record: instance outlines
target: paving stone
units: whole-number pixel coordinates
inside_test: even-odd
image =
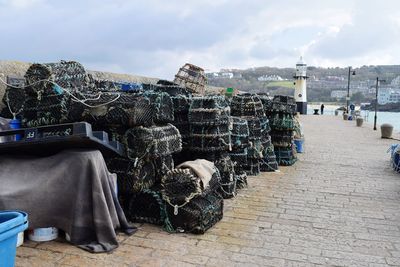
[[[161,227],[147,224],[137,224],[139,231],[130,237],[118,233],[117,238],[121,243],[119,248],[110,253],[92,254],[72,246],[61,240],[43,243],[27,242],[17,250],[16,266],[168,266],[365,266],[369,267],[400,266],[400,176],[389,168],[387,149],[393,141],[381,139],[378,132],[373,132],[368,124],[360,128],[335,116],[301,116],[306,136],[306,154],[298,154],[299,160],[293,167],[281,167],[278,173],[263,173],[256,177],[248,177],[249,187],[240,191],[236,198],[225,200],[224,205],[225,218],[203,235],[193,235],[189,233],[177,234],[166,233]]]

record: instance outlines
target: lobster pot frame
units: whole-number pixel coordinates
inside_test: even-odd
[[[285,104],[296,104],[294,97],[285,95],[275,95],[273,98],[273,102],[279,102]]]
[[[157,182],[161,182],[161,178],[165,175],[170,171],[173,170],[175,165],[174,162],[172,155],[170,155],[161,157],[155,159],[154,162],[156,173]]]
[[[221,151],[225,151],[231,149],[231,137],[228,125],[212,126],[207,126],[191,125],[190,128],[191,133],[190,134],[190,145],[189,150],[196,151],[204,152]]]
[[[272,107],[273,99],[268,96],[264,94],[258,94],[259,97],[263,105],[264,110],[267,116],[270,111],[271,111]]]
[[[293,145],[292,147],[287,148],[275,147],[274,149],[277,161],[279,165],[284,166],[290,166],[294,164],[297,160],[295,153],[295,149]]]
[[[144,96],[149,98],[152,106],[153,115],[153,119],[154,123],[164,123],[173,122],[174,120],[174,108],[173,101],[169,94],[164,92],[153,92],[149,91],[151,92],[146,92],[145,91]]]
[[[260,174],[260,160],[258,159],[252,159],[248,158],[247,163],[244,167],[244,169],[247,175],[250,176],[256,176]]]
[[[171,97],[172,101],[173,101],[174,113],[177,114],[186,114],[186,118],[189,112],[189,108],[191,103],[191,98],[185,95],[183,95],[179,94],[181,95],[176,95]]]
[[[248,121],[249,133],[249,138],[252,139],[257,138],[261,138],[263,131],[263,126],[266,127],[261,123],[264,122],[257,117],[246,117],[247,123]]]
[[[136,161],[121,157],[115,157],[107,161],[107,166],[110,172],[117,174],[117,178],[118,190],[120,194],[131,194],[152,187],[156,182],[156,170],[153,162],[140,160]]]
[[[242,95],[237,95],[232,98],[231,103],[231,112],[232,116],[254,116],[256,117],[265,116],[264,109],[264,108],[260,99],[257,95],[253,94],[240,94]]]
[[[180,208],[178,213],[174,213],[174,208],[170,206],[167,206],[168,217],[172,227],[171,231],[178,232],[189,232],[195,234],[203,234],[209,229],[222,219],[223,215],[223,199],[218,192],[210,192],[209,193],[195,198],[191,200],[188,204],[181,208]]]
[[[274,147],[271,143],[268,147],[267,145],[263,152],[263,158],[260,162],[260,171],[265,172],[275,171],[278,170],[278,165],[275,154],[274,149]]]
[[[145,127],[141,126],[132,128],[128,130],[125,134],[124,138],[127,149],[128,157],[132,159],[139,158],[154,158],[171,155],[182,150],[182,141],[181,136],[177,128],[171,124],[168,124],[164,126],[157,126]]]
[[[161,194],[166,203],[173,207],[177,209],[182,207],[189,203],[193,198],[197,196],[204,195],[212,191],[216,191],[220,185],[221,178],[220,174],[216,168],[208,184],[209,185],[204,185],[202,179],[195,174],[192,170],[188,169],[178,168],[170,171],[162,177],[161,184]]]
[[[25,103],[26,95],[24,88],[17,88],[9,86],[7,86],[3,97],[2,101],[5,107],[2,109],[1,113],[1,117],[6,118],[13,118],[13,114],[10,112],[16,113],[16,115],[21,113],[23,111]],[[33,115],[28,118],[34,117]]]
[[[262,157],[262,153],[264,148],[262,144],[261,139],[253,139],[255,140],[250,140],[250,145],[247,150],[249,160],[250,159],[261,159]]]
[[[185,88],[192,93],[203,95],[204,95],[205,91],[205,86],[207,81],[204,70],[201,68],[197,66],[187,63],[182,67],[180,68],[178,72],[175,76],[174,83],[180,85],[180,86]]]
[[[78,89],[85,88],[92,82],[91,76],[87,73],[85,69],[80,63],[72,61],[63,61],[56,63],[32,64],[25,73],[26,84],[30,86],[26,87],[26,92],[30,95],[39,95],[54,94],[54,83],[55,83],[64,88],[74,88]]]
[[[289,114],[295,114],[297,106],[296,105],[295,100],[293,97],[289,96],[277,95],[278,96],[274,96],[272,106],[272,111],[276,113],[277,112]]]
[[[388,151],[391,155],[391,159],[390,159],[393,170],[400,173],[400,144],[392,144]]]
[[[149,223],[157,225],[164,225],[167,220],[167,216],[166,205],[161,196],[158,187],[149,189],[145,189],[141,191],[130,195],[129,200],[129,204],[126,213],[129,221],[140,223]]]

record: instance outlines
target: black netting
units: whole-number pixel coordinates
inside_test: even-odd
[[[216,191],[219,187],[221,178],[219,173],[216,168],[215,171],[211,179],[208,184],[204,184],[202,179],[195,174],[192,170],[184,168],[180,168],[172,170],[162,177],[161,183],[162,187],[161,193],[164,200],[170,205],[178,209],[188,204],[194,197],[207,194],[212,191]]]
[[[209,192],[208,194],[201,196],[196,197],[186,205],[184,207],[180,208],[178,214],[174,213],[174,207],[167,205],[167,211],[170,222],[172,227],[171,231],[184,232],[190,232],[194,234],[203,234],[210,228],[223,218],[223,199],[218,192]]]
[[[287,148],[277,147],[274,148],[277,161],[279,165],[286,166],[290,166],[294,164],[297,160],[295,153],[295,149],[293,144],[292,146]]]
[[[174,83],[170,81],[164,80],[159,80],[157,83],[157,85],[153,86],[153,90],[158,91],[165,92],[172,96],[183,95],[184,95],[188,96],[190,93],[186,88]]]
[[[32,95],[43,94],[50,94],[54,93],[54,83],[55,83],[64,88],[76,88],[74,89],[86,88],[91,82],[90,75],[88,75],[84,68],[80,63],[72,61],[62,61],[58,63],[32,64],[26,72],[25,77],[27,85],[29,85],[26,90],[27,93]]]
[[[288,114],[282,113],[284,114],[275,113],[277,114],[272,115],[270,120],[270,124],[273,129],[278,130],[292,131],[295,130],[295,123],[294,118],[292,114]]]
[[[247,150],[248,156],[248,158],[255,159],[260,159],[262,158],[262,154],[264,147],[263,147],[261,139],[251,139],[249,143],[250,145]]]
[[[248,185],[247,179],[247,175],[245,171],[241,170],[239,172],[238,170],[236,175],[237,185],[237,189],[241,189],[247,187]]]
[[[242,167],[247,164],[247,160],[248,154],[247,148],[241,148],[243,149],[238,149],[230,152],[229,154],[232,160],[232,161],[236,162],[236,169],[240,168],[244,168]]]
[[[247,163],[243,168],[245,171],[247,175],[252,176],[256,176],[260,174],[260,160],[258,159],[254,159],[248,158]]]
[[[189,116],[188,114],[189,122],[193,125],[221,125],[230,123],[230,109],[228,103],[223,96],[208,96],[206,97],[193,97],[192,100],[189,111]]]
[[[291,145],[293,140],[294,136],[292,131],[282,131],[272,130],[270,133],[271,139],[274,146],[279,147],[287,147]]]
[[[191,103],[191,97],[184,95],[176,95],[171,97],[173,102],[174,110],[175,114],[179,113],[183,113],[186,114],[186,118],[189,112],[189,108]]]
[[[229,155],[225,155],[217,160],[216,162],[215,160],[215,165],[219,171],[219,172],[221,176],[221,186],[219,191],[223,197],[224,198],[230,198],[235,196],[237,192],[236,183],[237,183],[236,178],[237,178],[235,174],[235,164],[231,159]]]
[[[168,93],[162,92],[153,92],[149,91],[144,93],[144,96],[148,97],[152,106],[153,117],[153,121],[156,123],[162,123],[173,122],[174,120],[174,107],[173,102],[171,98]]]
[[[237,95],[232,98],[231,103],[231,112],[232,116],[257,116],[255,117],[263,116],[265,115],[263,106],[261,101],[258,95],[252,94],[240,94],[242,95]]]
[[[232,122],[231,139],[232,146],[233,150],[240,148],[246,147],[248,146],[249,138],[249,129],[247,120],[237,117],[231,117]]]
[[[140,223],[149,223],[159,225],[164,225],[167,218],[166,205],[162,199],[159,191],[159,187],[155,187],[150,189],[145,189],[139,192],[130,195],[127,210],[125,213],[129,221]]]
[[[132,128],[126,132],[124,137],[125,143],[129,157],[133,159],[136,158],[155,158],[170,155],[177,152],[181,151],[182,147],[182,143],[181,136],[177,128],[171,124],[168,124],[164,126],[157,126],[145,127],[141,126]]]
[[[121,194],[128,194],[140,191],[144,189],[152,187],[156,181],[156,172],[154,164],[150,161],[138,160],[131,160],[126,158],[118,157],[107,160],[107,166],[110,172],[117,174],[118,190]]]
[[[160,182],[162,177],[168,173],[170,171],[174,169],[174,161],[172,155],[167,155],[169,156],[165,156],[158,158],[157,157],[154,161],[156,172],[157,182]]]
[[[273,98],[273,102],[278,102],[286,104],[296,104],[294,97],[285,95],[275,95]]]
[[[210,126],[190,125],[190,138],[189,149],[195,151],[200,151],[204,152],[211,151],[222,151],[229,150],[231,146],[231,141],[230,137],[229,125]]]

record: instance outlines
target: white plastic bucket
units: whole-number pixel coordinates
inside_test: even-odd
[[[29,231],[29,239],[36,242],[41,242],[50,241],[56,239],[58,236],[58,229],[54,227],[49,227],[47,228],[37,228]]]
[[[24,231],[23,231],[19,233],[17,237],[17,245],[16,245],[17,247],[21,246],[24,242]]]

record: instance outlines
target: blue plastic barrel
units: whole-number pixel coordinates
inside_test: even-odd
[[[0,266],[5,267],[13,267],[15,262],[16,251],[17,237],[19,233],[27,229],[28,225],[27,214],[23,212],[15,211],[0,211]]]
[[[302,139],[295,139],[294,141],[296,148],[297,153],[304,153],[304,146],[303,148],[304,140]]]

